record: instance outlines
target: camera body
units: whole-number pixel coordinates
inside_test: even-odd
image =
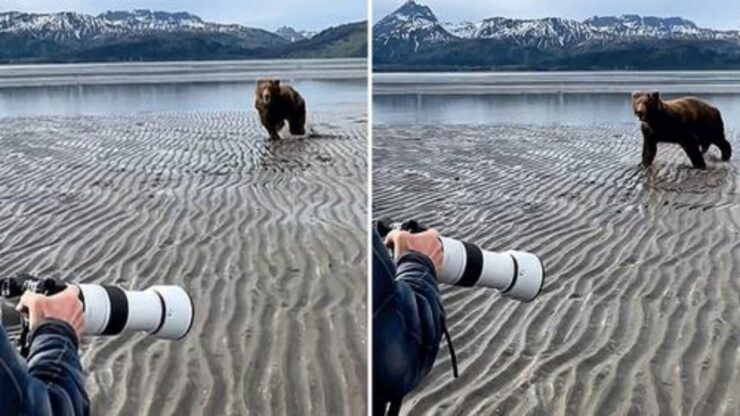
[[[521,301],[528,302],[536,298],[540,293],[544,283],[545,273],[544,266],[537,256],[529,252],[514,250],[500,252],[485,250],[474,244],[447,237],[440,237],[443,250],[442,268],[439,272],[437,278],[442,283],[466,287],[484,287],[497,289],[504,295]],[[423,232],[427,229],[414,220],[397,223],[393,223],[386,221],[378,221],[375,226],[382,237],[392,230],[401,230],[413,233]]]

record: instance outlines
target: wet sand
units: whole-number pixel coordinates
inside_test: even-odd
[[[447,235],[475,242],[490,249],[524,249],[540,254],[548,274],[542,295],[529,305],[504,298],[494,291],[443,286],[443,297],[460,367],[460,378],[454,380],[445,342],[429,379],[404,402],[403,414],[448,415],[497,414],[508,415],[655,414],[738,415],[740,383],[740,172],[737,152],[730,164],[719,161],[719,149],[711,148],[706,171],[693,170],[680,148],[670,145],[660,146],[654,167],[646,171],[638,168],[641,146],[638,126],[536,127],[520,125],[427,127],[412,125],[375,126],[374,130],[373,179],[373,217],[414,218],[438,228]],[[740,150],[739,134],[728,132],[735,149]]]
[[[366,406],[366,108],[345,105],[341,113],[320,112],[309,115],[314,138],[269,141],[254,112],[155,113],[121,116],[0,118],[0,269],[5,273],[25,271],[41,275],[142,289],[154,284],[185,285],[195,301],[196,319],[191,333],[181,342],[162,341],[141,335],[86,338],[82,348],[93,415],[181,415],[362,414]]]

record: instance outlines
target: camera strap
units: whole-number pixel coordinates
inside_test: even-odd
[[[19,353],[23,358],[27,358],[30,352],[30,343],[29,341],[30,325],[29,321],[24,314],[21,314],[20,321],[21,319],[21,330],[18,341],[19,347]]]
[[[456,354],[454,348],[451,337],[445,323],[443,327],[443,332],[445,336],[448,347],[450,354],[454,377],[457,378],[459,377],[457,362]]]

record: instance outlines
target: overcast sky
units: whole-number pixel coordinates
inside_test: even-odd
[[[137,8],[170,11],[188,11],[210,21],[225,23],[238,23],[250,26],[273,30],[282,25],[286,25],[301,29],[316,30],[339,24],[367,19],[367,0],[147,0],[0,0],[0,11],[13,10],[31,12],[75,11],[91,14],[98,14],[107,10],[127,10]]]
[[[499,16],[519,18],[548,17],[553,16],[571,18],[581,20],[594,15],[610,15],[633,14],[650,15],[666,17],[671,16],[679,16],[692,20],[700,26],[704,27],[724,29],[740,29],[740,1],[735,0],[555,0],[416,0],[418,2],[429,6],[440,20],[458,21],[463,20],[480,20],[487,17]],[[373,0],[375,22],[403,4],[404,0]]]

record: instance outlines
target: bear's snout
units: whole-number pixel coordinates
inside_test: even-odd
[[[272,95],[269,89],[265,89],[262,93],[262,100],[265,105],[269,105],[271,101],[272,97]]]
[[[641,122],[642,121],[646,121],[647,112],[644,110],[635,110],[635,114]]]

